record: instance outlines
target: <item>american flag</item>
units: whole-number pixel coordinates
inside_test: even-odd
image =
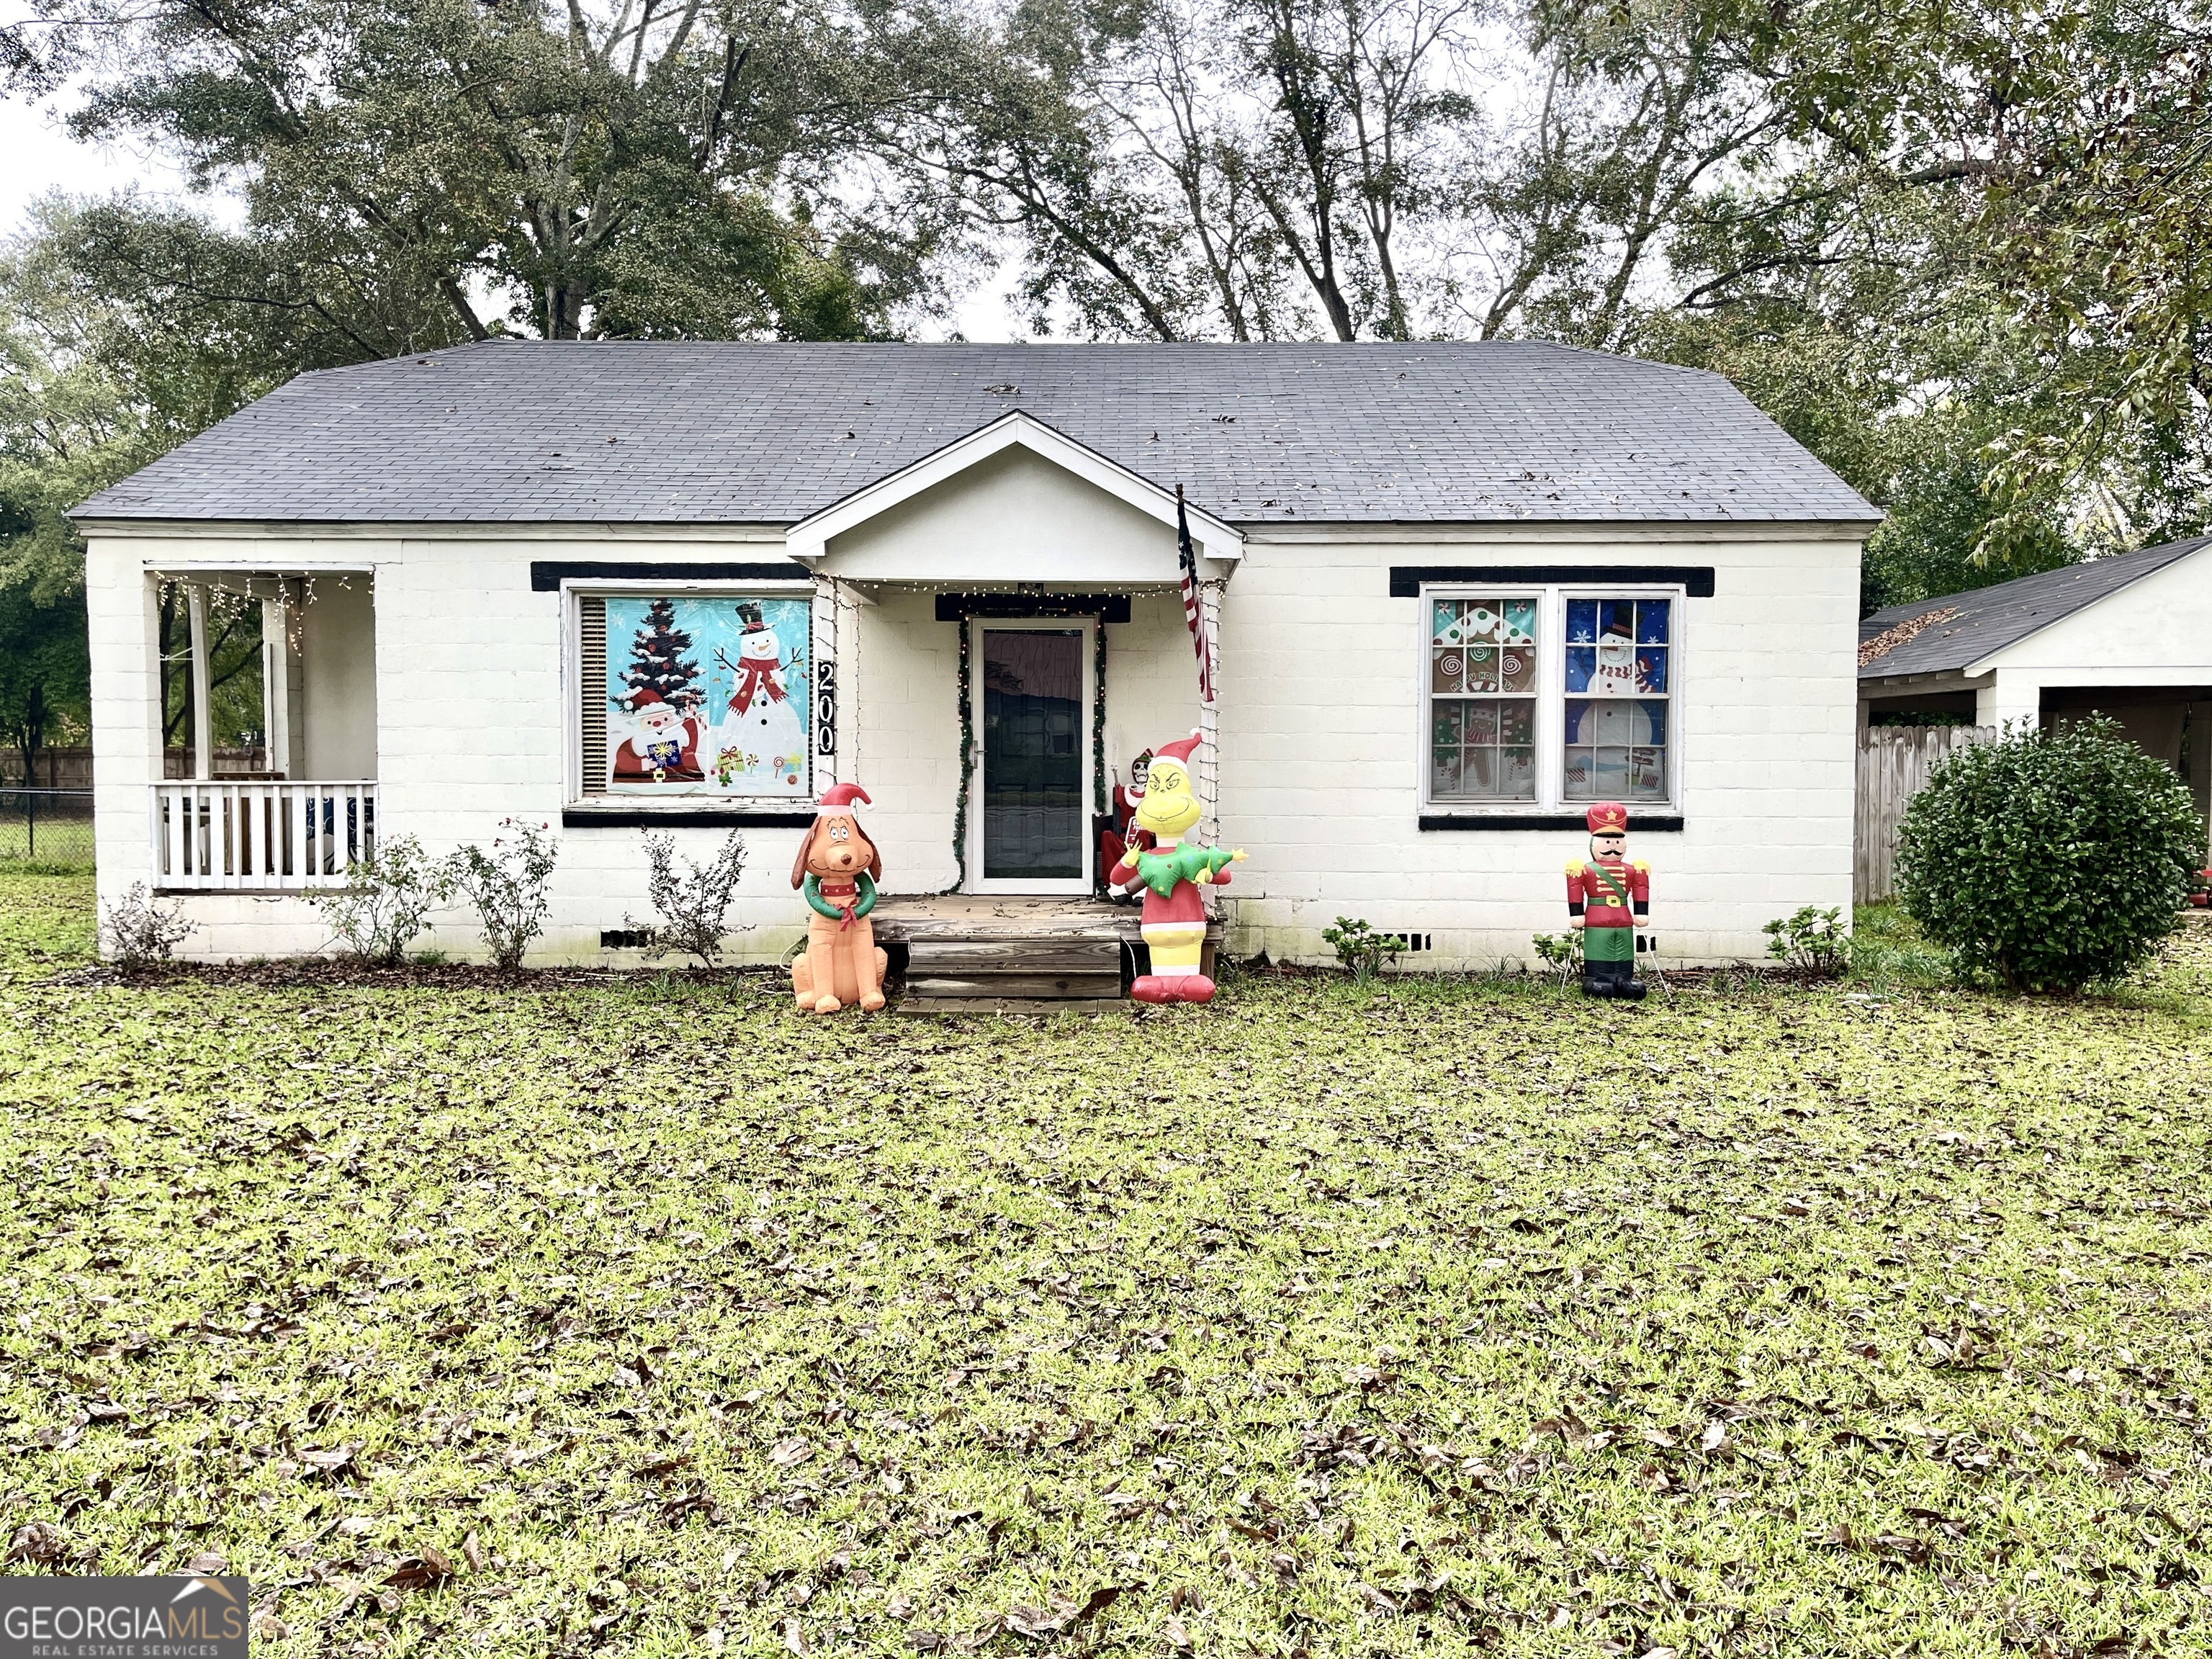
[[[1182,486],[1178,485],[1178,555],[1182,592],[1187,623],[1194,639],[1199,672],[1199,683],[1202,703],[1211,704],[1214,702],[1212,645],[1201,608],[1196,556],[1188,526]]]

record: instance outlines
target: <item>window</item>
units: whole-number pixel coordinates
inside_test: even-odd
[[[1534,801],[1536,798],[1537,600],[1534,595],[1434,598],[1431,602],[1431,796],[1439,800]]]
[[[1563,799],[1570,802],[1607,800],[1666,800],[1668,797],[1668,666],[1671,601],[1667,599],[1568,599],[1565,603]]]
[[[1680,591],[1623,593],[1533,586],[1518,590],[1423,590],[1426,617],[1427,800],[1445,807],[1561,808],[1605,799],[1662,804],[1674,800],[1674,695],[1678,674]]]
[[[580,791],[586,796],[811,799],[810,757],[811,605],[803,595],[685,592],[578,595]]]

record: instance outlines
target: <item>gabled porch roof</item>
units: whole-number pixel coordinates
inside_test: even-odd
[[[1012,410],[881,479],[868,483],[789,527],[785,544],[789,556],[812,568],[828,556],[828,542],[1012,449],[1024,451],[1172,529],[1177,521],[1177,498],[1173,489],[1131,470],[1020,410]],[[1203,558],[1231,564],[1243,557],[1244,539],[1240,532],[1206,511],[1186,507],[1192,538]]]

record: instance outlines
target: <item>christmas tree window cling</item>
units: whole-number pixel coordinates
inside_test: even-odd
[[[1438,800],[1533,801],[1535,796],[1535,702],[1537,690],[1537,599],[1533,596],[1432,597],[1430,677],[1431,726],[1430,793]]]
[[[1669,796],[1668,748],[1672,601],[1668,599],[1571,598],[1565,604],[1563,794],[1566,801],[1664,800]]]
[[[605,738],[584,745],[595,769],[586,787],[603,778],[605,793],[635,795],[705,795],[811,799],[808,735],[811,607],[807,599],[688,595],[605,598],[604,668],[600,670]]]

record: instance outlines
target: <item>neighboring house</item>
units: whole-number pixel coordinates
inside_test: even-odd
[[[2169,763],[2191,786],[2199,813],[2212,816],[2212,537],[2198,537],[1882,611],[1860,623],[1859,705],[1862,728],[1934,715],[1993,728],[2021,722],[2042,726],[2099,711],[2112,715],[2148,752]]]
[[[696,855],[735,824],[750,837],[738,954],[772,960],[797,939],[805,912],[787,876],[811,803],[833,780],[860,782],[891,893],[1083,896],[1097,876],[1095,817],[1140,753],[1200,726],[1209,836],[1249,851],[1221,898],[1231,949],[1312,960],[1340,915],[1420,936],[1435,966],[1491,965],[1565,925],[1563,862],[1584,852],[1587,805],[1626,799],[1668,960],[1758,956],[1762,923],[1805,903],[1848,903],[1851,874],[1853,636],[1861,544],[1879,515],[1717,375],[1534,343],[1318,346],[944,346],[515,343],[477,345],[303,376],[86,504],[101,896],[140,879],[179,895],[205,957],[307,951],[329,937],[301,895],[374,840],[412,833],[434,851],[490,838],[508,815],[554,824],[562,841],[541,960],[622,960],[623,918],[647,915],[641,828],[666,826]],[[205,678],[209,617],[244,599],[262,625],[266,775],[163,781],[163,732],[184,684]],[[1179,580],[1176,487],[1187,489],[1201,605],[1220,642],[1215,703],[1201,708]],[[470,951],[471,919],[447,913],[434,943]]]

